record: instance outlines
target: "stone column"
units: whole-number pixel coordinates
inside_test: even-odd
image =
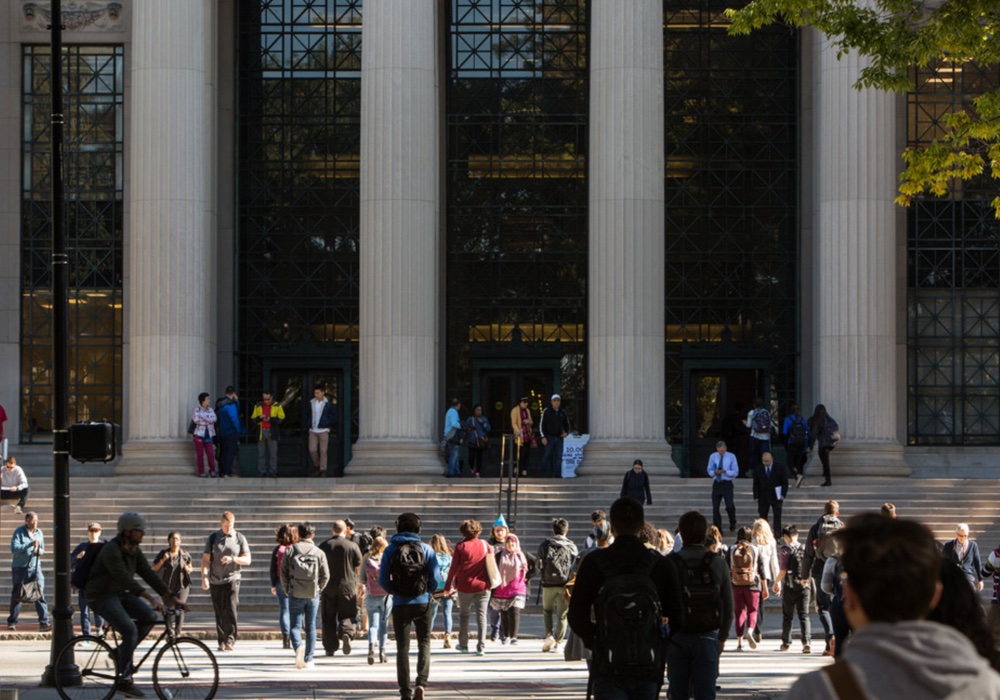
[[[133,7],[132,87],[130,105],[129,219],[127,231],[127,277],[125,281],[127,442],[117,473],[194,473],[194,457],[186,429],[199,392],[211,391],[209,369],[214,359],[211,319],[215,285],[214,232],[210,229],[212,196],[211,164],[205,154],[213,152],[211,106],[206,86],[210,82],[210,45],[215,42],[205,19],[214,15],[215,0],[134,0]]]
[[[443,462],[436,449],[443,429],[444,406],[437,399],[439,370],[440,178],[439,70],[441,36],[437,0],[366,0],[364,8],[361,125],[361,266],[360,319],[359,438],[346,472],[350,475],[386,474],[443,475]]]
[[[896,148],[896,96],[873,90],[857,91],[853,86],[865,62],[854,53],[837,60],[836,50],[825,39],[818,39],[816,52],[815,130],[816,186],[813,292],[815,307],[805,320],[814,324],[814,403],[823,403],[839,424],[843,440],[832,456],[832,475],[909,475],[898,434],[897,351],[897,211],[893,202],[900,158]]]
[[[598,0],[592,4],[589,157],[589,285],[588,336],[589,352],[588,401],[591,438],[578,473],[582,475],[621,474],[639,457],[654,476],[678,476],[665,435],[664,236],[664,182],[663,21],[661,0]]]

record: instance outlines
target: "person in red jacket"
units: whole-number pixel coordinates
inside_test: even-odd
[[[494,556],[493,548],[485,541],[479,539],[483,527],[477,520],[464,520],[458,529],[464,539],[454,550],[450,569],[445,585],[445,591],[457,590],[460,610],[459,623],[459,637],[457,649],[460,653],[469,653],[469,621],[470,613],[475,612],[478,628],[477,655],[485,655],[485,638],[487,626],[487,608],[490,596],[490,587],[489,578],[486,568],[486,556]]]

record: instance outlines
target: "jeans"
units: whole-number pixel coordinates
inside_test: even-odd
[[[411,699],[411,690],[409,685],[410,673],[409,663],[410,631],[411,624],[415,627],[418,651],[416,686],[426,686],[430,669],[431,640],[430,635],[430,604],[404,605],[394,606],[392,610],[393,624],[397,648],[397,679],[402,699]]]
[[[454,477],[461,476],[461,470],[459,458],[460,447],[458,443],[449,440],[448,445],[448,454],[447,477]]]
[[[262,477],[267,476],[277,477],[277,450],[278,446],[276,438],[271,437],[271,429],[261,429],[261,436],[258,445],[258,460],[257,465],[258,471],[258,475]]]
[[[477,651],[485,649],[485,636],[487,624],[487,611],[490,594],[489,590],[476,593],[458,593],[460,611],[459,620],[459,634],[458,647],[465,649],[469,649],[469,621],[470,613],[474,612],[478,626]]]
[[[817,575],[814,574],[813,579],[815,583],[815,593],[820,622],[824,631],[826,647],[828,647],[834,635],[834,628],[830,612],[831,602],[831,597],[821,590],[820,584],[821,578],[821,574]]]
[[[387,646],[388,618],[392,610],[392,599],[390,595],[374,596],[369,594],[365,600],[365,606],[369,619],[368,633],[370,646],[378,646],[381,650]]]
[[[122,636],[119,646],[119,661],[122,680],[131,680],[133,669],[132,661],[135,649],[139,643],[149,632],[161,618],[143,599],[128,591],[90,601],[91,606],[97,614],[101,615],[112,628]]]
[[[720,652],[718,636],[718,630],[699,634],[687,633],[675,633],[667,646],[667,674],[672,700],[687,700],[693,692],[694,700],[713,700],[716,696],[716,682],[718,677]]]
[[[227,645],[233,645],[238,637],[238,609],[240,580],[227,583],[215,584],[210,585],[210,591],[216,622],[217,639],[220,646]]]
[[[736,523],[736,514],[733,494],[734,490],[733,481],[713,481],[712,494],[713,524],[722,531],[722,522],[720,510],[720,505],[723,499],[725,500],[727,513],[729,517],[730,526],[733,530]]]
[[[563,445],[564,439],[560,436],[550,437],[546,436],[546,443],[544,447],[543,458],[543,476],[556,477],[562,477],[562,465]]]
[[[278,599],[279,613],[279,626],[281,634],[286,636],[290,634],[290,600],[279,583],[275,590]]]
[[[14,597],[20,585],[28,575],[29,567],[12,567],[12,588],[10,602],[10,613],[7,621],[8,625],[16,624],[20,615],[21,603]],[[48,625],[50,621],[49,619],[47,603],[44,596],[34,604],[40,626]],[[37,578],[40,588],[44,593],[44,577],[41,568],[37,568]]]
[[[91,624],[90,615],[91,609],[83,590],[78,590],[78,607],[80,612],[81,624],[81,634],[86,635],[91,634]],[[100,615],[95,613],[95,623],[98,628],[100,634],[100,628],[104,625],[104,620]]]
[[[836,643],[834,651],[835,658],[839,658],[843,652],[846,643],[851,632],[850,626],[843,608],[843,601],[834,596],[831,597],[830,614]]]
[[[219,476],[231,476],[233,473],[233,467],[237,453],[239,441],[239,435],[229,435],[219,437],[220,447],[220,455]]]
[[[545,636],[553,636],[557,644],[562,642],[566,635],[568,606],[566,602],[564,586],[542,586],[543,617]],[[558,624],[554,625],[553,614]]]
[[[811,591],[809,586],[796,590],[784,585],[782,592],[782,644],[791,645],[791,637],[792,617],[793,613],[797,614],[800,624],[801,641],[804,645],[811,643],[811,625],[809,617],[809,608],[811,597]]]
[[[291,629],[290,635],[293,649],[297,650],[305,642],[305,662],[313,661],[316,642],[316,620],[319,607],[319,594],[311,599],[292,597],[288,598]],[[305,639],[303,643],[303,626],[304,627]]]
[[[500,639],[506,639],[506,634],[502,627],[502,622],[500,612],[488,606],[487,614],[488,624],[490,631],[490,637],[493,633],[497,633]]]
[[[656,700],[659,694],[660,685],[657,681],[621,676],[601,676],[595,675],[593,682],[593,697],[597,700]]]
[[[451,635],[453,624],[453,616],[454,598],[450,596],[442,599],[432,599],[431,631],[433,631],[439,607],[443,607],[443,622],[445,634]]]
[[[206,458],[208,463],[208,473],[213,476],[216,474],[216,470],[214,450],[214,446],[212,442],[205,442],[201,437],[194,437],[194,442],[196,457],[197,468],[199,476],[205,474],[204,466]]]

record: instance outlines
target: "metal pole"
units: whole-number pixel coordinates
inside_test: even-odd
[[[42,685],[54,686],[54,670],[66,680],[79,677],[79,669],[73,664],[56,669],[57,654],[72,636],[72,610],[69,570],[70,542],[69,453],[68,418],[69,409],[68,314],[68,294],[69,262],[66,250],[63,180],[63,141],[64,123],[62,61],[62,27],[61,0],[51,0],[51,116],[52,250],[51,254],[53,309],[53,405],[54,413],[53,436],[54,476],[53,482],[55,602],[49,664],[43,674]]]

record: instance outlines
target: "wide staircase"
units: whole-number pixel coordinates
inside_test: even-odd
[[[380,523],[392,533],[396,515],[409,510],[421,515],[425,540],[438,531],[456,543],[459,523],[469,517],[481,521],[486,531],[500,512],[507,513],[507,495],[499,499],[496,480],[380,478],[312,479],[207,479],[151,476],[147,477],[74,477],[71,482],[72,545],[84,539],[88,521],[102,522],[107,537],[113,536],[117,516],[124,511],[143,512],[149,524],[143,548],[150,560],[166,543],[168,532],[178,530],[197,563],[207,535],[217,528],[222,511],[230,510],[236,515],[236,526],[249,540],[254,563],[244,569],[240,609],[272,610],[275,604],[269,589],[268,565],[278,524],[308,520],[317,525],[317,542],[327,537],[333,520],[350,516],[361,530]],[[893,501],[901,517],[915,518],[929,525],[938,539],[951,539],[957,522],[967,522],[985,557],[1000,541],[1000,483],[990,480],[842,478],[831,488],[819,488],[819,477],[811,477],[799,489],[791,488],[782,519],[805,529],[817,519],[827,499],[839,500],[842,518],[864,511],[877,511],[882,502]],[[598,508],[607,509],[620,492],[620,477],[583,477],[565,480],[524,479],[519,485],[515,530],[532,553],[551,531],[551,519],[564,516],[570,523],[570,537],[581,546],[590,529],[590,512]],[[647,509],[647,518],[656,525],[673,531],[682,512],[696,508],[711,518],[710,482],[706,479],[660,479],[652,475],[653,505]],[[48,600],[53,601],[53,516],[51,479],[33,478],[29,509],[38,513],[49,551],[43,559]],[[749,478],[737,481],[736,504],[740,524],[749,524],[757,515]],[[5,544],[24,519],[5,504],[0,513],[0,536]],[[0,558],[0,596],[5,600],[10,590],[10,547],[2,546]],[[210,610],[209,595],[196,587],[189,601],[195,610]],[[25,622],[34,623],[34,614],[28,611]],[[735,538],[725,531],[728,543]]]

